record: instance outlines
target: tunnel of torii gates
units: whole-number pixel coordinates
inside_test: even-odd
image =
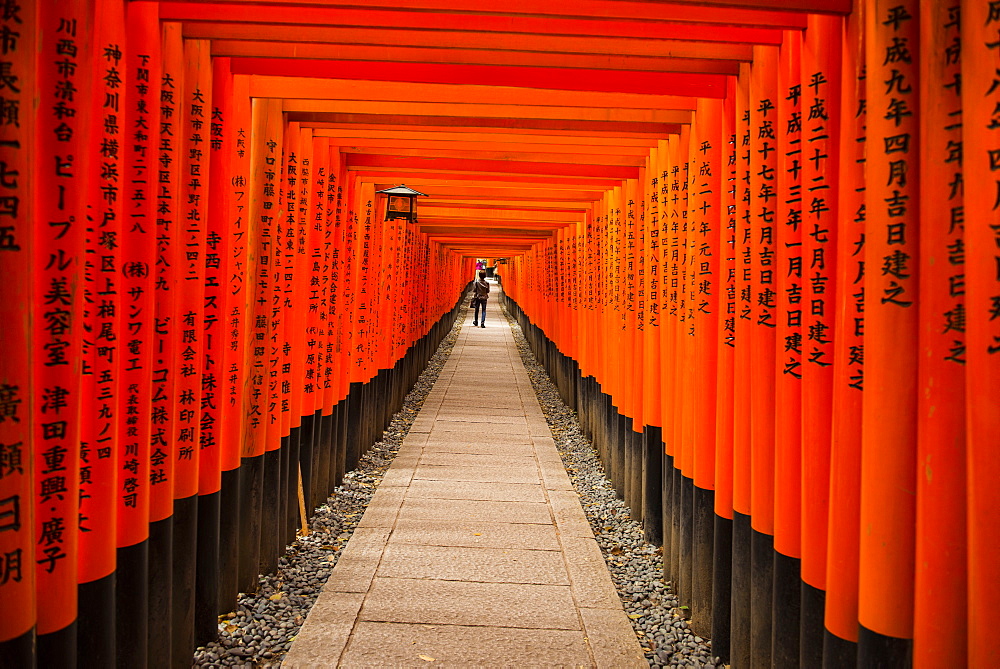
[[[618,492],[663,551],[664,571],[692,615],[691,626],[735,667],[1000,667],[1000,89],[1000,3],[992,0],[671,0],[506,0],[498,10],[474,0],[159,2],[112,0],[3,0],[0,4],[0,596],[0,666],[190,666],[192,649],[216,635],[217,619],[276,564],[299,524],[298,488],[310,509],[318,505],[375,440],[457,315],[477,258],[499,258],[504,301],[592,439]],[[404,183],[422,192],[416,220],[386,220],[383,189]]]

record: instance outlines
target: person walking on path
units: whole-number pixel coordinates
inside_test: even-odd
[[[486,271],[480,270],[478,274],[479,279],[474,282],[474,293],[473,298],[474,316],[473,327],[477,326],[485,328],[485,321],[486,305],[490,288],[489,284],[486,280]]]

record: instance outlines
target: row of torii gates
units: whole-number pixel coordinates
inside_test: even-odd
[[[510,0],[497,7],[466,0],[247,0],[241,1],[5,0],[0,3],[0,342],[0,666],[188,666],[193,648],[215,634],[215,617],[275,565],[297,522],[297,487],[317,506],[376,438],[453,319],[477,257],[508,258],[500,271],[509,306],[596,443],[616,488],[664,551],[665,572],[693,613],[692,624],[732,666],[1000,666],[1000,487],[995,483],[1000,443],[1000,3],[989,0]],[[387,219],[380,190],[404,183],[422,192],[418,217]]]

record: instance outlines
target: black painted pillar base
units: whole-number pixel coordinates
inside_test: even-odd
[[[356,468],[362,453],[363,442],[362,408],[363,404],[362,391],[363,385],[359,382],[351,382],[347,399],[347,409],[346,424],[347,432],[345,468],[343,474],[352,471]]]
[[[800,614],[799,665],[803,667],[821,667],[823,662],[823,645],[825,610],[825,591],[814,587],[803,581],[800,590]]]
[[[78,586],[77,635],[77,649],[78,667],[111,667],[116,665],[116,624],[115,620],[116,604],[116,574],[114,572],[104,577]]]
[[[263,472],[264,476],[260,540],[260,554],[257,574],[268,574],[276,569],[278,558],[278,546],[283,516],[282,499],[282,475],[281,462],[283,449],[280,448],[264,452],[264,465]]]
[[[195,609],[194,614],[195,626],[194,637],[196,647],[218,638],[218,607],[220,583],[220,533],[221,491],[199,496],[197,502],[197,552]]]
[[[219,527],[219,594],[217,602],[217,615],[232,611],[236,605],[239,589],[238,582],[239,560],[239,537],[241,508],[239,468],[221,472],[220,500],[226,500],[225,513],[220,512]]]
[[[873,631],[859,624],[858,655],[858,666],[867,669],[906,669],[912,666],[912,640],[888,636]]]
[[[661,507],[662,515],[661,526],[663,565],[663,581],[673,583],[675,575],[672,568],[671,553],[675,548],[673,544],[672,525],[674,513],[673,484],[674,461],[673,456],[664,453],[662,458],[661,475]]]
[[[681,505],[682,495],[682,477],[678,461],[674,459],[674,466],[670,472],[671,482],[670,488],[671,502],[670,533],[670,548],[669,559],[671,578],[674,592],[681,598],[680,583],[682,578],[680,558],[681,550],[681,527],[682,509]],[[687,606],[686,601],[681,602]]]
[[[192,651],[195,647],[195,623],[194,619],[196,578],[196,561],[198,524],[198,498],[196,494],[185,498],[174,500],[172,562],[171,666],[180,669],[190,667]]]
[[[262,510],[263,506],[264,455],[242,458],[240,469],[239,504],[240,508],[239,557],[238,589],[240,592],[253,593],[258,590],[259,574],[258,567],[260,562]]]
[[[644,538],[653,545],[662,545],[663,541],[662,532],[662,500],[661,496],[662,478],[663,445],[662,440],[662,429],[657,426],[644,426],[642,449],[643,455],[643,480],[642,484],[643,524]]]
[[[743,668],[751,666],[751,538],[753,532],[749,516],[734,511],[732,542],[732,558],[730,652],[730,662],[733,667]]]
[[[681,473],[680,478],[679,529],[677,594],[683,605],[691,606],[693,590],[692,584],[693,566],[693,491],[694,487],[692,479]]]
[[[710,636],[714,655],[718,657],[725,663],[730,663],[730,637],[732,602],[733,521],[715,514],[714,525],[712,629]]]
[[[149,614],[147,630],[147,655],[149,667],[165,667],[170,666],[172,625],[170,621],[172,612],[172,565],[173,543],[173,516],[149,524],[148,572]]]
[[[335,418],[335,432],[337,460],[336,469],[336,475],[331,485],[331,489],[342,484],[344,476],[347,472],[348,440],[348,404],[346,398],[337,403]]]
[[[148,558],[149,540],[131,546],[118,548],[116,554],[116,601],[115,605],[116,639],[117,643],[116,666],[120,669],[128,669],[132,667],[144,667],[147,663],[147,644],[149,609]],[[0,649],[0,657],[4,656]]]
[[[772,607],[774,580],[774,561],[773,536],[752,529],[751,536],[751,665],[753,669],[771,667],[772,659],[771,641],[773,625],[773,611]]]
[[[799,559],[775,551],[773,556],[774,568],[773,582],[772,617],[773,622],[771,644],[773,666],[777,668],[790,667],[798,667],[800,659],[801,597],[802,586],[801,577],[801,563]]]
[[[0,642],[0,669],[37,669],[36,654],[36,637],[34,628],[16,637]]]
[[[708,637],[712,631],[713,582],[714,568],[714,534],[715,528],[714,491],[705,489],[692,484],[692,543],[691,582],[691,628],[698,635]]]
[[[56,668],[63,669],[74,669],[78,666],[77,661],[77,623],[75,619],[72,623],[61,629],[51,633],[38,635],[36,651],[37,665],[40,669]]]
[[[630,495],[627,500],[630,510],[632,519],[641,524],[644,512],[643,482],[644,478],[643,466],[644,462],[644,438],[642,433],[636,430],[634,419],[628,417],[627,422],[626,443],[628,450],[631,455],[631,466],[628,470],[629,480],[627,487],[630,491]]]
[[[615,462],[615,473],[618,478],[614,483],[615,488],[615,492],[620,500],[625,501],[625,480],[628,475],[628,471],[626,467],[627,460],[625,454],[625,418],[613,404],[611,408],[615,421],[612,436],[612,443],[614,444]]]
[[[636,520],[635,514],[634,467],[635,454],[632,424],[632,418],[624,416],[625,426],[623,434],[622,444],[624,451],[623,459],[624,465],[623,469],[622,492],[622,499],[629,508],[632,519]]]
[[[858,666],[858,643],[834,635],[828,630],[824,629],[823,644],[822,650],[823,654],[822,669],[852,669]]]

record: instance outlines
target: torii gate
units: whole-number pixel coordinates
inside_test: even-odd
[[[990,0],[671,0],[509,0],[496,9],[469,0],[172,2],[144,0],[6,0],[0,4],[0,268],[8,287],[0,315],[0,576],[0,658],[15,665],[182,663],[213,628],[217,609],[273,564],[295,525],[296,461],[311,503],[320,501],[382,428],[371,395],[398,397],[446,327],[476,257],[507,258],[502,277],[512,308],[549,351],[552,372],[591,428],[617,489],[664,547],[665,571],[694,611],[692,623],[733,665],[942,666],[999,664],[999,492],[991,477],[1000,447],[1000,155],[999,6]],[[427,193],[415,222],[385,222],[377,190],[404,182]],[[149,633],[169,611],[171,635]]]

